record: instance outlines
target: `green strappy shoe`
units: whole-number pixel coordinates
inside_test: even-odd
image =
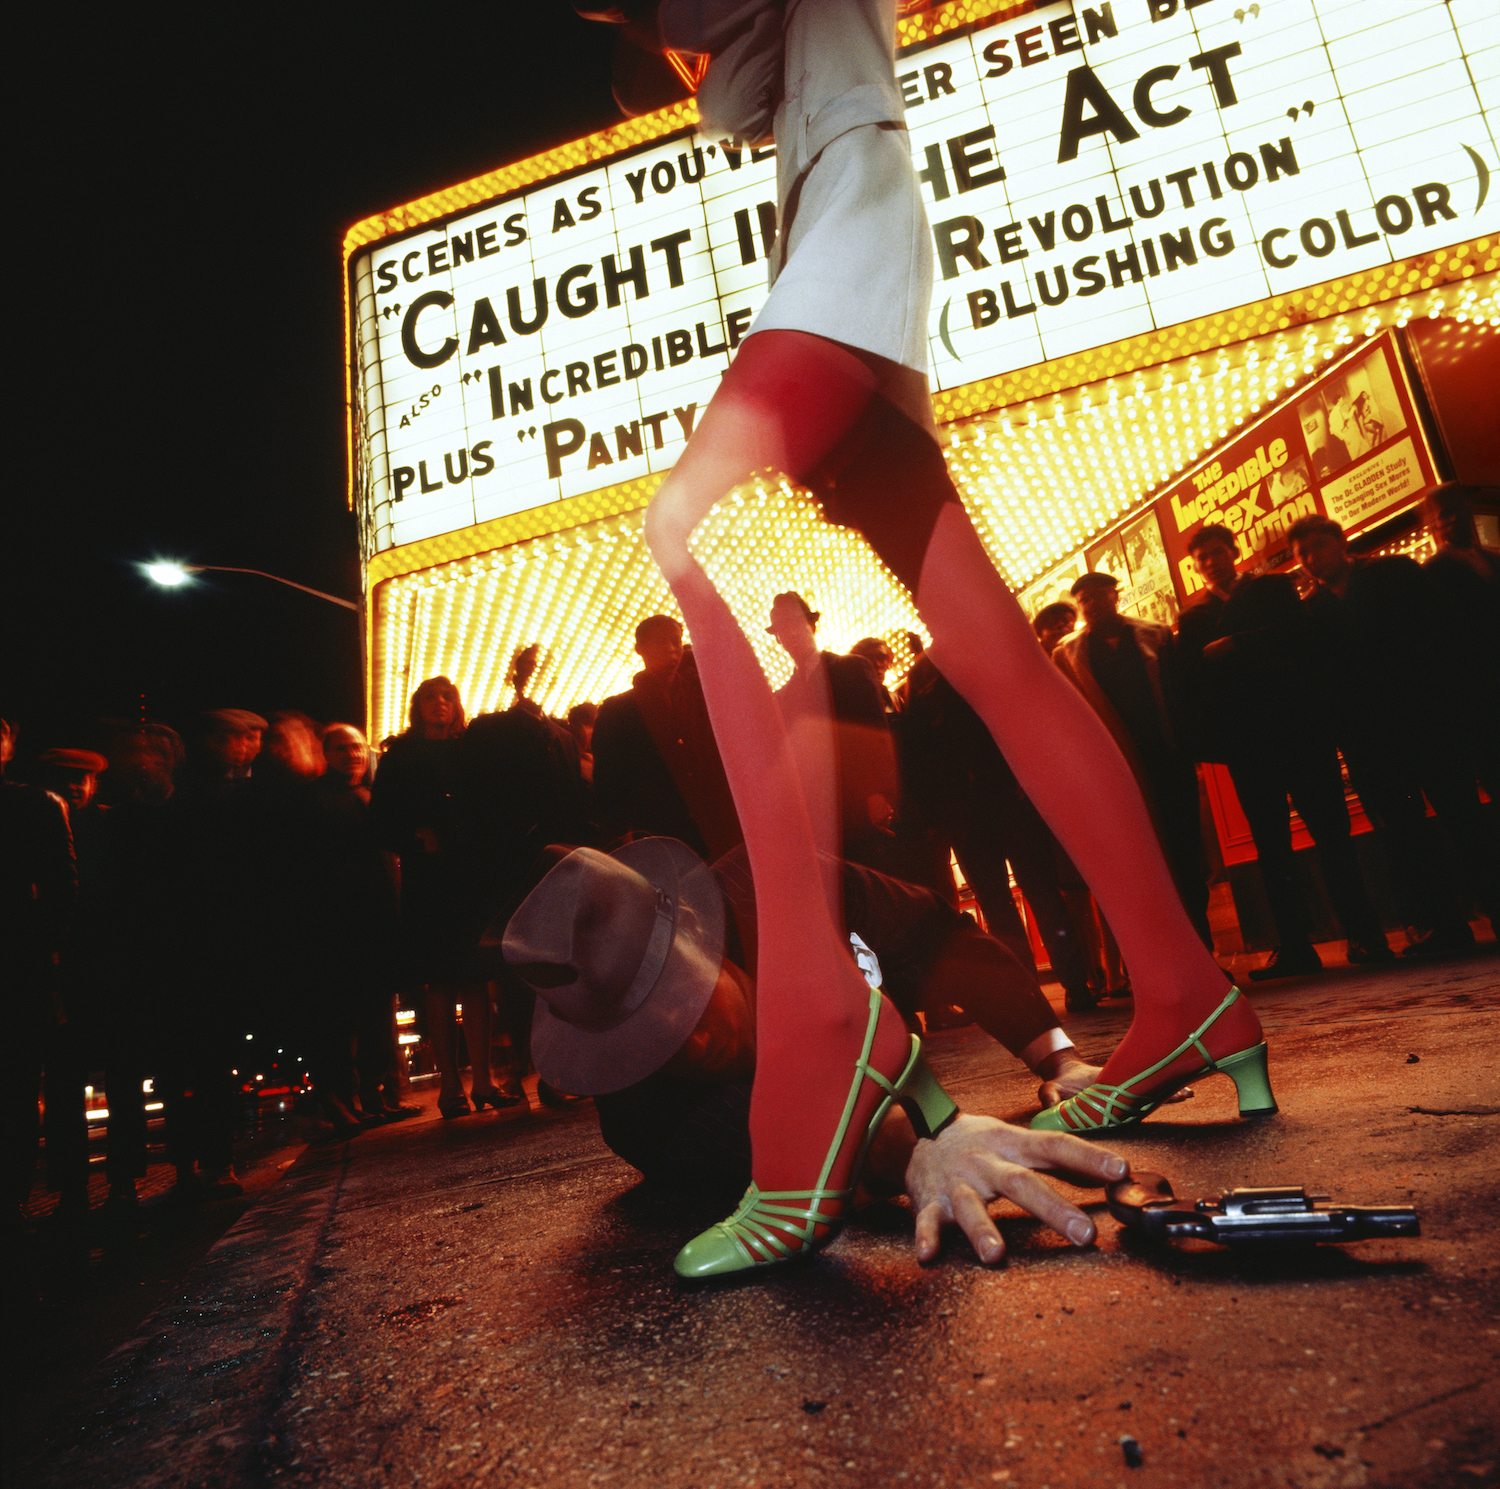
[[[872,987],[868,1028],[843,1113],[814,1188],[806,1191],[762,1191],[752,1182],[733,1215],[694,1238],[678,1253],[673,1266],[678,1276],[694,1280],[748,1271],[812,1254],[833,1239],[842,1228],[870,1143],[895,1101],[902,1101],[919,1132],[934,1136],[959,1110],[934,1077],[922,1056],[920,1038],[911,1035],[910,1055],[900,1075],[892,1082],[869,1064],[883,995]],[[868,1078],[886,1092],[864,1130],[846,1188],[834,1190],[826,1187],[850,1130],[862,1082]]]
[[[1234,1080],[1239,1098],[1239,1116],[1245,1120],[1271,1116],[1279,1110],[1269,1082],[1265,1041],[1218,1059],[1211,1057],[1201,1038],[1242,995],[1238,987],[1231,987],[1229,994],[1209,1018],[1171,1053],[1139,1074],[1118,1085],[1095,1083],[1056,1107],[1041,1111],[1029,1122],[1032,1129],[1090,1135],[1138,1123],[1178,1089],[1214,1073],[1225,1073]],[[1194,1047],[1205,1062],[1200,1067],[1172,1077],[1167,1084],[1152,1089],[1151,1080]]]

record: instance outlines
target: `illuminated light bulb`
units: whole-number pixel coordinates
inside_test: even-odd
[[[1426,296],[1323,326],[1322,335],[1272,333],[1216,355],[1179,361],[1121,384],[1097,383],[1052,401],[1045,419],[1036,404],[958,421],[943,432],[949,465],[986,547],[1003,573],[1021,582],[1077,546],[1084,531],[1100,531],[1143,506],[1161,480],[1211,448],[1230,426],[1271,406],[1328,359],[1319,354],[1436,306]],[[381,592],[376,618],[385,638],[374,646],[375,716],[389,721],[387,734],[402,726],[406,693],[424,671],[446,670],[488,700],[499,701],[512,642],[539,639],[553,649],[541,695],[550,711],[561,712],[570,695],[600,697],[629,685],[629,647],[615,634],[592,636],[607,614],[611,631],[670,602],[641,545],[638,515],[539,540],[393,582]],[[862,567],[847,568],[853,538],[823,531],[802,496],[785,481],[756,481],[715,510],[712,541],[735,552],[729,598],[738,608],[762,603],[755,576],[792,567],[818,573],[820,601],[845,617],[829,631],[834,645],[878,627],[855,626],[856,613],[869,602]],[[1444,315],[1488,326],[1500,318],[1500,301],[1489,286],[1481,297],[1466,288],[1450,292]],[[1080,415],[1087,421],[1075,436],[1072,425]]]

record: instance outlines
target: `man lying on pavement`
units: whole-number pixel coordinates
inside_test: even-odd
[[[606,855],[591,849],[550,849],[557,861],[509,919],[497,918],[480,945],[493,964],[500,958],[537,993],[531,1052],[541,1078],[566,1091],[595,1097],[604,1142],[654,1184],[702,1190],[743,1189],[751,1173],[748,1113],[755,1058],[754,899],[743,848],[709,867],[675,839],[647,837]],[[843,865],[844,909],[853,952],[866,974],[910,1020],[924,998],[957,1004],[1044,1079],[1041,1098],[1051,1105],[1093,1081],[1098,1071],[1081,1060],[1033,978],[1006,948],[932,893],[854,865]],[[872,1147],[864,1182],[876,1194],[908,1193],[917,1215],[916,1244],[920,1261],[936,1256],[942,1223],[957,1221],[985,1263],[1000,1259],[1005,1246],[985,1206],[1005,1196],[1080,1246],[1094,1239],[1094,1222],[1036,1173],[1055,1172],[1084,1185],[1123,1177],[1129,1167],[1119,1156],[1068,1135],[1035,1132],[962,1112],[934,1138],[919,1138],[900,1106],[893,1106]]]

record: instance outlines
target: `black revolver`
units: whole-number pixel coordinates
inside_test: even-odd
[[[1122,1224],[1138,1233],[1157,1239],[1202,1239],[1225,1245],[1295,1242],[1342,1242],[1370,1238],[1420,1235],[1420,1223],[1414,1208],[1398,1206],[1331,1206],[1326,1194],[1309,1194],[1304,1187],[1245,1187],[1224,1191],[1217,1200],[1202,1199],[1190,1208],[1178,1201],[1166,1177],[1143,1171],[1109,1185],[1105,1192],[1110,1213]]]

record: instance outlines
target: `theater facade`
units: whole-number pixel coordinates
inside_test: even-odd
[[[1415,4],[1394,0],[1100,0],[1100,4],[949,0],[900,20],[898,71],[937,258],[928,338],[936,413],[952,474],[995,562],[1032,613],[1088,567],[1117,574],[1125,611],[1169,622],[1200,586],[1185,545],[1205,520],[1231,527],[1245,568],[1286,564],[1284,528],[1305,511],[1330,513],[1366,546],[1422,551],[1421,494],[1443,478],[1497,485],[1500,364],[1500,17],[1492,0]],[[346,236],[350,497],[362,540],[368,718],[376,739],[400,730],[415,684],[439,672],[454,678],[471,713],[504,705],[511,654],[532,641],[544,649],[532,695],[552,714],[628,687],[634,622],[674,606],[641,541],[644,506],[685,443],[763,300],[777,232],[773,152],[731,149],[698,133],[692,98],[357,223]],[[855,534],[823,524],[803,492],[765,471],[706,521],[696,545],[780,683],[789,665],[760,622],[775,591],[796,587],[820,610],[826,647],[880,633],[906,656],[905,633],[922,631],[908,596]],[[1214,796],[1225,859],[1249,857],[1248,836]]]

